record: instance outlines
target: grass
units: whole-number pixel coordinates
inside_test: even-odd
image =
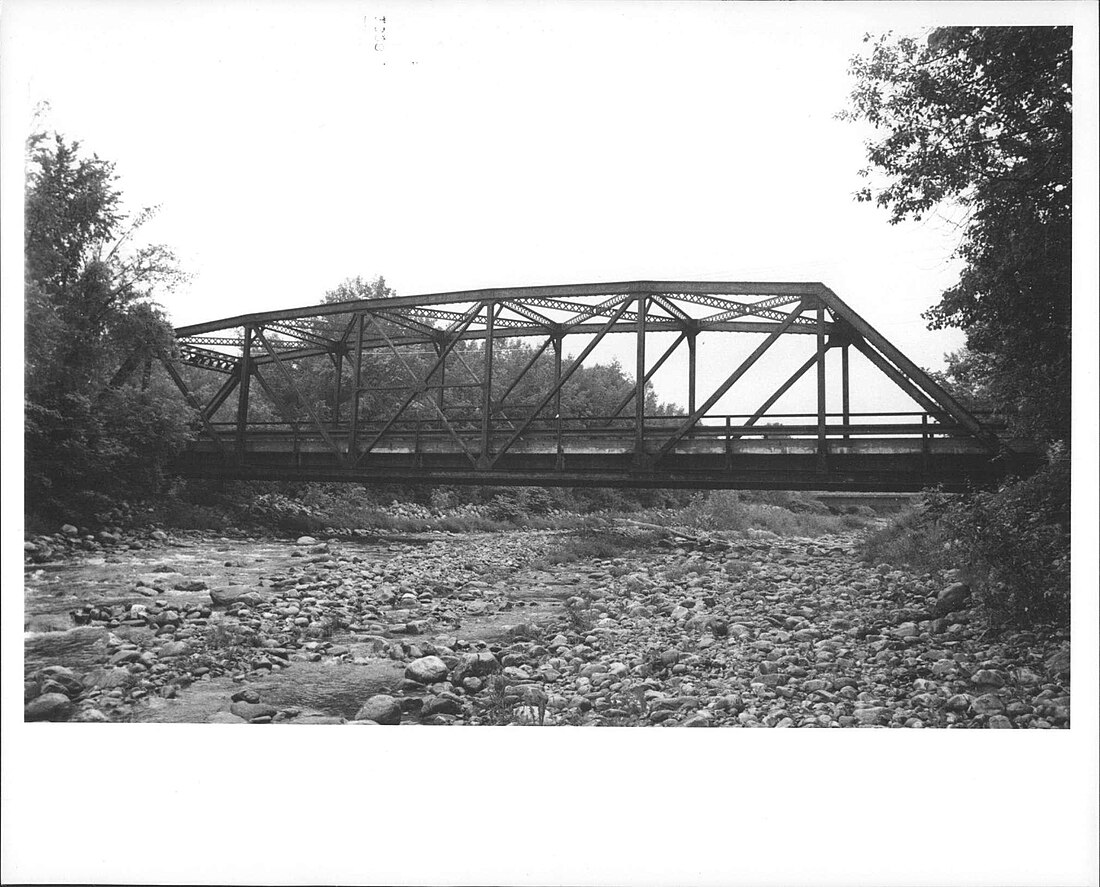
[[[699,530],[742,531],[752,529],[769,531],[780,536],[814,536],[838,533],[865,528],[873,522],[874,518],[865,514],[848,514],[836,515],[810,497],[799,494],[783,492],[745,493],[738,491],[714,491],[695,500],[680,513],[680,519],[686,527]]]
[[[884,526],[867,534],[860,544],[859,555],[865,562],[875,564],[884,563],[900,567],[905,567],[921,572],[931,572],[948,569],[956,565],[951,559],[948,541],[937,525],[922,508],[916,507],[899,513]]]

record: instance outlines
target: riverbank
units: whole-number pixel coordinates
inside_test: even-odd
[[[859,531],[811,536],[653,528],[620,521],[601,529],[304,537],[289,539],[149,531],[144,538],[92,541],[100,550],[71,549],[53,563],[27,551],[25,693],[27,719],[264,723],[354,723],[750,726],[1068,727],[1070,720],[1068,634],[987,630],[953,575],[913,574],[858,560]]]

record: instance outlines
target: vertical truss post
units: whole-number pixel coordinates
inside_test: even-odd
[[[438,406],[439,412],[445,414],[446,367],[446,358],[445,354],[440,362],[439,375]],[[438,357],[442,354],[442,344],[436,341],[435,348]]]
[[[641,458],[645,454],[644,435],[645,403],[645,389],[646,379],[645,364],[646,314],[648,302],[648,295],[640,294],[637,300],[636,339],[635,412],[635,432],[634,451],[636,460]]]
[[[696,342],[698,333],[697,330],[692,330],[687,334],[688,354],[688,414],[694,414],[696,405]]]
[[[364,334],[365,314],[360,312],[356,317],[357,328],[356,333],[356,347],[354,373],[354,383],[352,389],[352,400],[350,422],[348,451],[353,459],[357,457],[357,450],[359,419],[359,409],[362,381],[363,338]]]
[[[921,455],[921,461],[922,475],[926,475],[928,471],[929,449],[930,451],[928,413],[923,413],[921,419],[922,426]]]
[[[848,429],[850,422],[850,399],[849,376],[849,343],[845,342],[841,351],[842,375],[842,404],[843,422],[845,429],[843,436],[843,440],[850,440],[850,435]]]
[[[556,429],[556,470],[560,471],[564,469],[563,434],[563,426],[561,414],[561,382],[562,368],[563,338],[561,334],[553,336],[554,358],[554,375],[555,397],[554,404]]]
[[[826,384],[825,361],[826,352],[825,323],[825,309],[823,301],[817,300],[816,315],[817,328],[816,332],[817,376],[817,467],[819,471],[827,471],[826,456]]]
[[[240,361],[240,379],[238,401],[236,437],[236,451],[238,459],[243,461],[245,450],[245,436],[249,403],[249,389],[252,372],[251,357],[251,350],[254,330],[253,326],[245,326],[244,331],[243,346]]]
[[[477,467],[485,470],[490,467],[489,455],[492,431],[491,424],[492,396],[493,339],[495,324],[495,316],[500,307],[492,302],[486,302],[486,324],[484,344],[484,360],[482,384],[482,415],[481,444]]]
[[[335,372],[333,415],[334,424],[338,426],[340,422],[340,405],[342,390],[343,352],[339,350],[334,355]]]

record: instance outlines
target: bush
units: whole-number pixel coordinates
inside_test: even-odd
[[[994,491],[980,491],[951,496],[938,491],[927,491],[916,507],[897,516],[886,527],[870,535],[863,543],[861,557],[871,563],[883,562],[928,571],[957,568],[973,588],[976,597],[993,623],[1025,625],[1051,621],[1068,625],[1070,606],[1070,461],[1055,450],[1049,464],[1030,478],[1009,480]]]
[[[998,490],[955,497],[933,496],[928,505],[978,598],[994,621],[1021,624],[1050,621],[1068,624],[1070,605],[1070,461],[1056,452],[1051,462],[1032,477],[1005,482]]]

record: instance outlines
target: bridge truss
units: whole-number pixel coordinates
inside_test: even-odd
[[[907,491],[938,483],[952,489],[1031,469],[1039,460],[1025,445],[999,438],[1000,426],[969,411],[822,283],[635,282],[479,290],[343,302],[233,317],[176,329],[176,349],[138,354],[119,371],[118,382],[145,360],[159,360],[195,413],[200,436],[175,467],[191,476],[401,483],[452,483]],[[635,378],[609,415],[563,414],[563,391],[608,336],[631,337]],[[715,406],[735,386],[747,386],[749,371],[781,337],[801,337],[808,355],[777,388],[759,392],[759,407],[749,415],[719,415]],[[850,407],[849,359],[852,348],[909,397],[917,409],[904,414],[854,413]],[[680,415],[647,415],[646,385],[677,350],[686,349],[687,369]],[[772,408],[801,378],[816,374],[817,408],[813,415],[772,414]],[[708,369],[720,365],[722,381],[712,392],[697,391],[698,341],[703,334],[721,334],[718,356],[706,356]],[[827,384],[840,385],[840,413],[826,411]],[[503,359],[518,340],[526,345],[521,366]],[[826,378],[826,355],[840,351],[840,373]],[[757,346],[738,355],[738,334],[756,334]],[[536,394],[519,401],[517,391],[530,388],[537,374]],[[276,416],[257,418],[259,397]],[[673,343],[662,350],[653,345],[663,332]]]

